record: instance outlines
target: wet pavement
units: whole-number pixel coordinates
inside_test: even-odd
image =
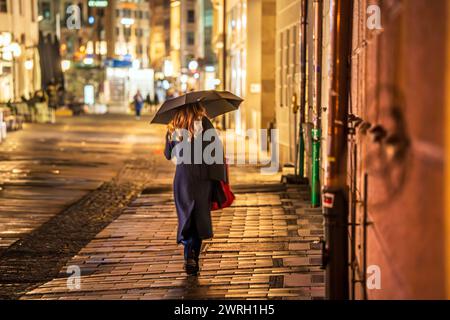
[[[94,190],[116,175],[125,160],[143,155],[149,152],[149,146],[155,141],[150,128],[144,121],[136,123],[132,117],[108,116],[91,116],[76,118],[59,118],[57,124],[27,124],[25,130],[12,133],[0,146],[0,251],[10,245],[42,224],[90,191]]]
[[[28,168],[33,158],[32,151],[20,149],[32,145],[38,159],[47,153],[48,164],[31,166],[27,176],[6,181],[5,191],[14,197],[12,180],[17,182],[17,189],[34,195],[36,202],[28,204],[1,197],[1,201],[9,201],[21,214],[6,213],[1,217],[7,222],[9,214],[16,223],[9,225],[9,232],[22,239],[9,247],[0,258],[0,297],[28,299],[168,299],[189,298],[200,299],[223,298],[254,299],[321,299],[324,295],[324,274],[320,268],[321,260],[320,246],[317,242],[324,233],[320,211],[308,208],[309,192],[306,187],[281,185],[279,175],[263,176],[256,167],[231,167],[231,180],[237,199],[231,208],[213,212],[214,237],[202,246],[201,271],[198,277],[188,277],[183,273],[182,247],[176,244],[176,217],[171,188],[173,165],[162,157],[162,127],[151,128],[144,122],[134,122],[131,118],[113,117],[108,120],[89,117],[64,119],[60,125],[27,128],[24,132],[10,136],[9,145],[18,145],[9,151],[10,160],[1,162],[4,169],[22,154],[29,154],[22,168]],[[80,289],[68,286],[70,265],[81,269]],[[46,187],[31,185],[38,177],[47,183]],[[60,174],[55,178],[47,171],[57,165]],[[54,139],[54,135],[61,137],[49,145],[38,136]],[[55,187],[60,193],[59,202],[52,198],[52,191]],[[36,212],[49,212],[45,215],[29,213],[27,208],[35,208]],[[25,217],[29,215],[40,216],[40,220]],[[69,144],[71,152],[67,154],[60,149],[67,150]],[[41,196],[52,200],[45,203]],[[72,164],[63,166],[61,160]],[[4,171],[13,176],[11,169]],[[95,132],[102,132],[97,139]],[[39,147],[47,148],[44,153]]]

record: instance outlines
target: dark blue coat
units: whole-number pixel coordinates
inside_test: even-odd
[[[211,207],[213,188],[217,185],[216,181],[227,181],[226,166],[222,163],[206,164],[203,158],[200,164],[194,164],[194,152],[192,152],[192,162],[189,164],[177,164],[173,185],[174,191],[174,198],[179,222],[178,227],[177,242],[179,243],[189,237],[192,230],[189,226],[191,221],[193,222],[198,236],[202,239],[207,239],[213,237],[213,231],[211,219]],[[211,142],[207,141],[200,142],[204,132],[209,129],[215,129],[209,119],[205,117],[202,120],[203,132],[197,136],[195,143],[201,143],[203,152],[208,145],[216,139],[220,140],[215,130],[214,138]],[[168,133],[166,136],[165,157],[170,160],[177,155],[176,145],[181,142],[170,140]],[[194,139],[191,140],[191,149],[194,150]],[[223,154],[223,147],[220,142],[220,147]]]

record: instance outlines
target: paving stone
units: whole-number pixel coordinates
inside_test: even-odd
[[[177,221],[171,189],[173,166],[168,161],[157,161],[157,170],[149,167],[136,170],[130,165],[120,169],[120,177],[132,179],[140,172],[152,171],[153,178],[142,186],[143,193],[120,209],[120,215],[67,260],[54,277],[22,295],[22,299],[179,299],[183,298],[210,299],[236,298],[241,299],[319,299],[324,297],[324,272],[318,268],[320,264],[320,247],[315,243],[323,233],[321,210],[311,209],[308,204],[309,192],[306,186],[281,185],[279,176],[261,176],[257,167],[230,167],[232,185],[236,194],[236,200],[232,207],[212,213],[215,237],[203,243],[201,261],[201,270],[198,277],[187,277],[183,270],[182,247],[175,244]],[[71,265],[79,265],[82,270],[80,291],[67,290],[67,267]],[[162,143],[163,132],[151,132],[159,138],[149,137],[157,144]],[[27,232],[27,224],[14,226],[17,233]],[[162,158],[161,150],[154,154],[148,156]],[[152,146],[149,150],[155,151],[162,147]],[[18,203],[9,202],[8,206],[13,207]],[[103,146],[93,144],[98,151]],[[59,214],[56,205],[53,214]],[[102,178],[109,179],[105,173]]]

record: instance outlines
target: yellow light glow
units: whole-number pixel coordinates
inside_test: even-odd
[[[30,70],[29,71],[33,69],[34,65],[34,64],[33,60],[29,60],[25,61],[24,65],[26,70]]]

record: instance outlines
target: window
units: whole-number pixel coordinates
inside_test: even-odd
[[[187,32],[187,45],[191,46],[195,44],[195,36],[194,32]]]
[[[187,14],[188,23],[194,23],[195,21],[195,11],[193,10],[188,10],[188,16]]]
[[[7,11],[8,13],[8,5],[7,0],[0,0],[0,12],[6,13]]]

